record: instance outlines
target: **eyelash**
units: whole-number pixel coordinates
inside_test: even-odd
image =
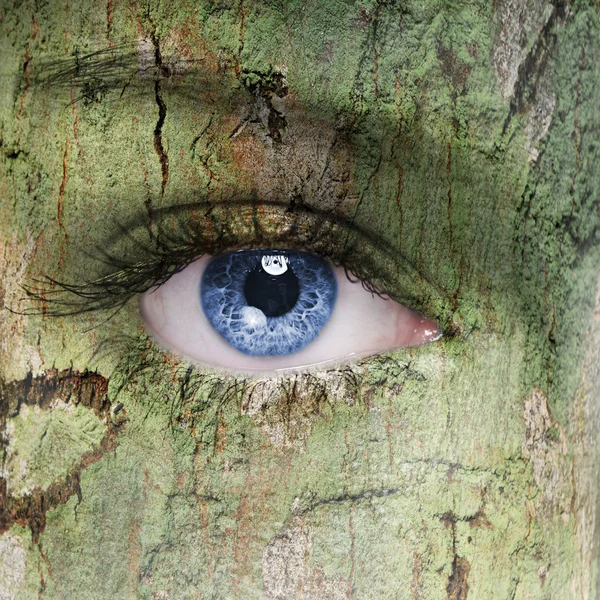
[[[53,317],[74,316],[82,313],[113,309],[120,310],[131,298],[148,290],[165,284],[173,275],[182,270],[192,262],[213,251],[200,250],[191,243],[192,252],[165,247],[158,251],[146,247],[145,252],[155,255],[155,259],[144,263],[128,264],[109,254],[104,254],[104,264],[112,269],[109,274],[82,284],[72,284],[46,276],[42,279],[31,279],[32,283],[42,287],[30,285],[23,288],[31,302],[44,304],[44,315]],[[364,289],[380,297],[390,296],[359,273],[353,266],[340,262],[334,264],[344,269],[346,277],[353,283],[360,283]],[[61,299],[61,294],[77,298],[79,302]],[[36,314],[37,309],[23,311],[26,314]],[[55,307],[48,310],[48,303]]]
[[[348,235],[356,232],[361,240],[368,238],[369,247],[377,249],[378,241],[364,232],[316,212],[273,203],[260,205],[231,202],[221,207],[198,204],[180,208],[185,218],[178,222],[180,214],[166,210],[157,224],[141,229],[150,238],[147,243],[135,238],[136,227],[121,225],[121,238],[134,244],[124,255],[135,257],[129,262],[102,248],[94,258],[102,263],[108,273],[79,284],[68,283],[48,276],[35,280],[24,289],[32,305],[22,313],[59,317],[97,312],[103,315],[109,310],[108,317],[100,322],[104,326],[135,296],[163,284],[173,275],[204,254],[216,254],[233,248],[265,246],[308,250],[324,256],[346,271],[346,276],[353,282],[360,281],[365,289],[381,296],[391,295],[370,281],[381,273],[373,273],[375,260],[369,262],[362,251],[358,253],[361,268],[357,268],[358,262],[352,259],[351,246],[347,245]],[[345,366],[319,374],[304,373],[268,380],[247,379],[203,373],[197,368],[179,364],[172,377],[181,384],[172,396],[171,414],[184,412],[204,397],[219,405],[218,395],[227,400],[235,396],[240,401],[260,388],[269,393],[262,403],[268,406],[290,405],[300,389],[304,403],[310,397],[317,403],[329,402],[332,390],[339,396],[339,381],[352,382],[348,393],[355,399],[359,394],[367,365],[378,365],[383,374],[405,369],[407,365],[388,356],[369,359],[352,367]],[[139,366],[117,385],[117,395],[141,373],[160,373],[169,357],[148,336],[142,338],[143,348],[137,341],[125,336],[120,340],[127,348],[134,348]],[[112,351],[123,353],[123,346],[111,338]],[[389,249],[380,248],[383,256],[392,254]],[[345,239],[344,243],[336,250],[336,240]],[[160,356],[160,360],[148,360],[148,356]],[[94,357],[99,355],[102,344],[94,352]],[[417,282],[423,287],[423,279],[418,277]],[[268,221],[275,229],[269,230]]]
[[[210,444],[214,442],[222,413],[228,404],[236,402],[242,414],[270,412],[272,418],[285,427],[288,438],[294,438],[299,410],[303,414],[322,414],[324,407],[340,403],[363,406],[369,410],[373,397],[383,389],[399,393],[406,379],[422,379],[421,374],[411,370],[411,362],[401,360],[389,355],[379,355],[351,366],[346,365],[319,373],[300,373],[274,379],[251,379],[203,373],[193,366],[182,363],[172,363],[167,353],[146,336],[142,336],[130,347],[131,357],[136,366],[133,371],[125,371],[110,379],[116,385],[112,401],[116,403],[120,394],[130,386],[135,386],[136,393],[146,398],[146,391],[162,388],[162,397],[168,407],[170,429],[192,429],[200,442]],[[164,375],[165,364],[173,364],[170,378]],[[155,407],[155,400],[147,407],[146,419]]]
[[[149,236],[149,241],[141,241],[134,236],[136,224],[122,225],[119,239],[134,243],[122,253],[135,258],[129,261],[118,258],[115,253],[99,248],[96,255],[87,257],[102,263],[107,273],[80,284],[63,281],[46,275],[41,279],[31,279],[32,284],[24,288],[32,307],[22,312],[30,315],[38,312],[57,317],[121,308],[134,296],[165,283],[173,275],[206,253],[214,255],[230,250],[264,247],[304,250],[318,254],[328,259],[336,266],[344,269],[349,280],[361,283],[366,290],[380,296],[389,296],[411,308],[426,313],[428,307],[419,301],[421,295],[440,304],[440,295],[423,277],[404,263],[393,263],[391,269],[405,280],[404,295],[392,294],[383,285],[373,284],[374,280],[385,281],[385,275],[377,266],[394,252],[373,235],[332,216],[308,209],[273,203],[254,204],[231,201],[224,205],[216,206],[204,203],[175,207],[184,213],[183,222],[178,222],[181,212],[166,210],[156,217],[157,221],[141,229]],[[357,236],[359,248],[355,248],[347,241],[350,235]],[[377,256],[369,260],[365,245]],[[189,224],[189,218],[194,212],[193,225]]]

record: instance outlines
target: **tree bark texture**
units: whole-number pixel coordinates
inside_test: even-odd
[[[2,471],[0,491],[0,599],[233,599],[590,600],[598,597],[598,422],[600,379],[599,205],[600,201],[600,7],[595,1],[497,0],[493,2],[290,0],[139,0],[3,2],[0,7],[0,408]],[[136,262],[165,230],[199,218],[188,206],[201,199],[218,238],[255,241],[257,221],[268,243],[291,212],[338,214],[376,235],[387,251],[362,250],[370,282],[443,324],[443,340],[312,373],[247,381],[214,373],[161,350],[144,331],[134,295],[116,315],[104,307],[72,316],[55,316],[60,287],[43,278],[79,284],[106,274],[101,251]],[[254,206],[253,220],[225,211],[239,197]],[[417,273],[411,284],[396,267],[402,259]],[[315,236],[310,242],[325,253],[330,240]],[[34,303],[22,286],[42,296]]]

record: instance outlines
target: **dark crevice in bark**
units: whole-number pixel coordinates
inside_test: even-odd
[[[455,553],[452,567],[452,571],[448,579],[447,590],[447,600],[467,600],[469,587],[468,584],[468,577],[470,569],[470,564],[465,557],[458,557]]]
[[[452,551],[453,555],[452,568],[451,572],[448,578],[446,590],[447,593],[446,600],[467,600],[469,591],[468,578],[470,570],[470,564],[467,559],[458,555],[456,547],[456,523],[459,521],[468,521],[473,527],[479,525],[481,520],[485,519],[486,526],[491,526],[481,509],[477,514],[472,517],[464,518],[459,518],[452,512],[446,513],[439,519],[445,526],[450,528],[452,536]]]
[[[148,218],[147,227],[148,232],[151,239],[154,237],[153,228],[152,196],[151,189],[148,179],[148,173],[143,161],[143,154],[138,146],[138,157],[143,180],[144,187],[146,192],[146,197],[144,201],[144,206],[146,210]]]
[[[51,580],[54,580],[52,565],[49,559],[43,550],[42,544],[41,542],[37,542],[37,547],[41,557],[47,568]]]
[[[213,144],[211,137],[209,136],[206,141],[204,151],[198,154],[198,159],[201,163],[209,179],[207,186],[207,190],[211,188],[213,181],[217,179],[217,174],[211,169],[211,151]],[[193,140],[190,146],[190,151],[192,160],[196,160],[198,143],[203,139],[213,124],[215,113],[213,112],[210,116],[208,123]]]
[[[2,138],[0,138],[0,155],[8,161],[16,160],[20,158],[27,159],[29,155],[29,152],[20,148],[14,148],[16,147],[8,148],[4,149],[4,143]]]
[[[68,137],[65,142],[65,148],[63,156],[63,170],[61,182],[59,190],[59,195],[57,205],[57,218],[60,229],[62,230],[67,240],[68,240],[68,235],[63,223],[63,202],[66,188],[66,184],[68,180],[68,167],[69,145]]]
[[[8,490],[6,478],[0,479],[0,533],[6,532],[14,523],[31,530],[33,541],[37,545],[46,524],[46,516],[47,512],[66,502],[75,494],[81,503],[82,497],[80,482],[82,472],[116,447],[117,436],[128,419],[124,412],[117,416],[118,410],[113,410],[107,395],[108,380],[98,373],[51,369],[43,375],[34,378],[30,372],[25,379],[8,383],[0,383],[0,432],[5,432],[8,419],[17,417],[23,405],[36,406],[43,410],[52,410],[52,404],[57,400],[77,406],[81,405],[92,410],[97,417],[106,422],[106,432],[99,446],[84,455],[76,466],[71,469],[64,480],[56,481],[48,489],[34,488],[30,494],[23,496],[12,496]],[[6,469],[8,439],[5,434],[0,437],[0,451],[2,458],[2,471]]]
[[[110,42],[112,32],[113,18],[113,0],[107,0],[106,9],[106,13],[107,27],[106,31],[107,39]]]
[[[544,74],[551,54],[557,40],[557,26],[565,19],[567,3],[563,0],[556,0],[551,14],[530,51],[519,67],[509,111],[503,126],[503,136],[507,132],[513,117],[524,112],[531,104],[535,103],[538,85]]]
[[[157,69],[157,74],[154,85],[155,99],[159,113],[157,122],[154,131],[154,147],[160,162],[162,175],[161,194],[164,196],[169,174],[169,161],[168,156],[163,144],[162,135],[162,129],[166,120],[167,108],[161,94],[161,77],[170,77],[170,70],[163,62],[158,39],[153,32],[151,39],[154,47],[155,61]]]
[[[196,148],[198,143],[206,134],[212,125],[215,113],[213,112],[210,116],[207,124],[200,132],[200,133],[195,136],[190,146],[190,152],[193,161],[196,157]],[[236,137],[233,133],[230,137]]]
[[[327,505],[331,505],[347,503],[354,503],[361,500],[370,500],[374,498],[384,498],[395,494],[399,492],[401,488],[391,488],[393,489],[375,490],[366,490],[366,491],[354,494],[342,494],[338,496],[330,498],[311,500],[308,505],[298,512],[303,515],[311,511],[320,506]]]

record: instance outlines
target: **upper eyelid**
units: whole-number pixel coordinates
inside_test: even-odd
[[[301,242],[291,234],[286,240],[273,236],[261,240],[251,236],[244,238],[237,219],[238,228],[230,238],[230,244],[215,244],[211,247],[194,252],[182,251],[182,267],[207,252],[212,253],[254,246],[273,247],[306,250],[320,254],[345,267],[372,290],[381,290],[395,300],[436,320],[444,325],[451,323],[452,301],[398,253],[398,249],[386,243],[371,232],[360,228],[351,222],[331,214],[296,206],[293,212],[309,214],[313,222],[336,227],[338,231],[346,231],[356,238],[355,244],[364,248],[338,248],[331,252],[325,235],[318,239],[306,235]],[[68,59],[49,60],[38,63],[41,73],[33,76],[34,84],[53,93],[57,89],[82,90],[87,82],[95,83],[99,81],[109,89],[118,89],[133,83],[143,88],[159,79],[172,81],[174,91],[185,94],[187,87],[199,81],[197,77],[186,77],[191,73],[199,73],[194,67],[203,65],[202,58],[187,61],[185,73],[162,72],[151,52],[146,58],[150,60],[145,66],[140,64],[144,48],[139,44],[106,48]],[[179,217],[193,211],[204,212],[215,206],[203,201],[155,210],[152,215],[161,222],[170,217]],[[280,214],[289,215],[290,205],[276,202],[248,202],[242,199],[227,201],[226,205],[235,210],[259,206],[268,210],[277,209]],[[122,229],[129,231],[140,225],[148,226],[148,213],[144,211],[125,224]],[[174,65],[180,58],[163,56],[162,63]],[[157,40],[139,40],[154,44],[145,50],[157,50]],[[144,292],[145,281],[134,293]],[[110,307],[110,303],[100,302],[99,308]],[[176,271],[168,270],[164,272],[167,278]],[[193,94],[194,103],[199,103],[198,94]],[[130,263],[122,266],[128,269],[136,266]],[[64,291],[75,292],[74,285]],[[256,220],[264,215],[249,215]],[[166,279],[159,278],[157,284],[165,283]],[[227,228],[227,220],[222,220],[221,225]],[[167,257],[156,255],[159,261]],[[114,259],[119,255],[114,253],[110,258]],[[342,234],[336,242],[344,238]]]
[[[364,282],[371,284],[401,303],[443,323],[449,318],[448,302],[444,295],[399,255],[398,251],[372,233],[337,215],[305,207],[276,202],[249,202],[242,199],[231,199],[226,202],[212,203],[201,201],[167,207],[153,211],[150,229],[147,212],[136,214],[120,226],[117,234],[104,242],[98,250],[100,260],[109,264],[109,271],[82,283],[73,280],[67,282],[46,278],[52,289],[41,287],[37,281],[26,290],[32,300],[43,300],[51,304],[45,313],[58,316],[120,307],[135,295],[166,282],[171,276],[204,254],[214,254],[243,247],[275,247],[310,251],[328,258],[334,265],[341,266]],[[32,307],[28,312],[40,312]]]

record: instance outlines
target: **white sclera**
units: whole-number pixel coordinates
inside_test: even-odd
[[[212,257],[204,256],[170,278],[166,283],[143,294],[140,299],[141,315],[149,331],[168,349],[192,361],[234,372],[270,372],[301,368],[338,362],[382,352],[400,347],[421,345],[439,339],[441,332],[438,324],[392,300],[379,297],[364,289],[361,284],[349,281],[343,269],[333,268],[338,286],[338,296],[330,319],[312,342],[296,353],[282,356],[248,356],[231,346],[212,326],[201,307],[200,286],[202,275]],[[256,315],[249,314],[248,319],[255,319]]]

